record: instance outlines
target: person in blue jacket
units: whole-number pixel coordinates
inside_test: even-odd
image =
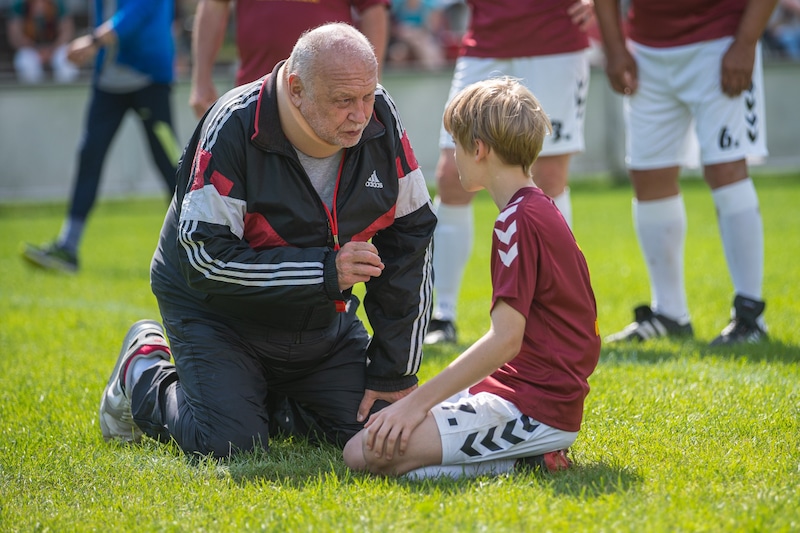
[[[134,110],[144,126],[151,153],[170,195],[174,192],[176,167],[180,152],[172,124],[171,89],[174,73],[174,45],[172,33],[174,3],[160,0],[116,0],[116,9],[108,10],[108,2],[95,0],[96,25],[91,33],[74,39],[69,45],[68,58],[75,64],[86,64],[94,58],[95,63],[90,100],[83,134],[80,142],[77,172],[68,213],[58,237],[54,242],[41,246],[26,244],[22,256],[31,263],[42,268],[75,273],[78,268],[78,249],[87,219],[96,199],[103,164],[113,139],[128,111]]]

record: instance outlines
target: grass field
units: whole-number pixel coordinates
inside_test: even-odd
[[[681,343],[661,341],[643,346],[604,347],[599,366],[591,378],[582,431],[571,451],[578,468],[553,476],[521,474],[471,480],[414,482],[351,474],[335,449],[288,441],[273,442],[269,453],[246,454],[224,463],[188,460],[174,447],[147,441],[133,447],[102,442],[96,408],[127,328],[136,319],[159,316],[149,286],[148,268],[166,205],[160,200],[103,201],[93,213],[84,242],[81,270],[77,276],[53,275],[26,267],[18,256],[22,241],[44,242],[58,233],[64,205],[0,205],[0,473],[0,531],[435,531],[731,531],[800,532],[800,305],[797,301],[800,267],[800,175],[756,177],[766,233],[765,295],[770,336],[769,343],[714,350],[706,345],[727,322],[733,294],[720,246],[711,196],[700,181],[683,182],[689,222],[686,276],[696,340]],[[575,233],[590,265],[603,336],[617,330],[632,320],[632,306],[649,301],[648,281],[632,228],[629,187],[589,181],[572,185]],[[429,348],[420,376],[424,381],[487,329],[490,291],[488,271],[489,237],[496,208],[484,194],[476,202],[476,246],[466,274],[459,312],[461,347]]]

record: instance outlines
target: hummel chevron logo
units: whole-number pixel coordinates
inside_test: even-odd
[[[516,424],[516,420],[512,420],[507,423],[501,435],[502,439],[512,444],[516,444],[523,441],[524,439],[512,434]]]
[[[498,253],[501,260],[506,267],[511,265],[518,255],[518,250],[517,243],[514,243],[507,252],[501,251],[503,250],[498,250]]]
[[[497,220],[501,222],[505,222],[505,220],[516,212],[518,206],[517,205],[513,205],[511,206],[510,206],[505,209],[498,215]]]
[[[365,184],[366,187],[374,188],[378,189],[382,189],[384,186],[377,176],[376,171],[373,171]]]
[[[480,456],[481,452],[474,448],[473,445],[479,433],[475,432],[470,434],[469,434],[467,438],[460,449],[463,452],[467,455],[471,457]]]
[[[498,238],[503,244],[508,245],[512,237],[515,235],[517,227],[516,225],[516,221],[512,221],[509,227],[504,231],[495,227],[494,231]]]
[[[487,433],[485,437],[481,440],[481,444],[486,448],[491,451],[498,451],[502,449],[502,447],[494,442],[493,441],[494,435],[496,428],[492,427]]]
[[[468,456],[475,457],[483,455],[481,448],[494,452],[505,449],[512,445],[518,444],[526,439],[513,433],[521,421],[521,429],[531,435],[539,426],[539,424],[534,424],[529,417],[523,415],[519,420],[512,420],[506,423],[500,435],[496,438],[495,436],[499,427],[491,427],[479,441],[480,432],[473,432],[468,435],[460,448],[461,451]]]

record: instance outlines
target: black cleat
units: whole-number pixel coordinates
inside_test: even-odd
[[[457,336],[455,327],[452,321],[446,320],[432,319],[424,339],[424,344],[432,344],[455,343],[457,342]]]
[[[605,338],[605,342],[609,343],[620,342],[640,342],[659,337],[689,338],[693,337],[693,329],[690,323],[682,324],[652,311],[650,307],[645,305],[634,308],[635,320],[621,331]]]
[[[719,346],[749,343],[757,343],[767,339],[766,327],[761,317],[765,308],[765,302],[751,299],[737,295],[734,299],[730,322],[710,344],[710,346]]]

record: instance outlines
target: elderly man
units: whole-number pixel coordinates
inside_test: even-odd
[[[436,222],[426,184],[390,96],[378,84],[378,63],[369,41],[351,25],[335,22],[307,32],[298,41],[287,61],[279,63],[269,76],[229,91],[207,112],[186,148],[179,170],[177,191],[165,221],[151,267],[151,280],[167,333],[153,320],[138,321],[128,332],[100,405],[100,425],[106,439],[136,440],[143,434],[162,441],[173,438],[185,452],[221,457],[267,445],[274,396],[289,397],[295,431],[344,446],[375,407],[401,398],[416,387],[424,334],[429,321],[431,284],[431,241]],[[366,283],[365,309],[374,333],[370,336],[355,313],[360,301],[350,291],[359,282]]]

